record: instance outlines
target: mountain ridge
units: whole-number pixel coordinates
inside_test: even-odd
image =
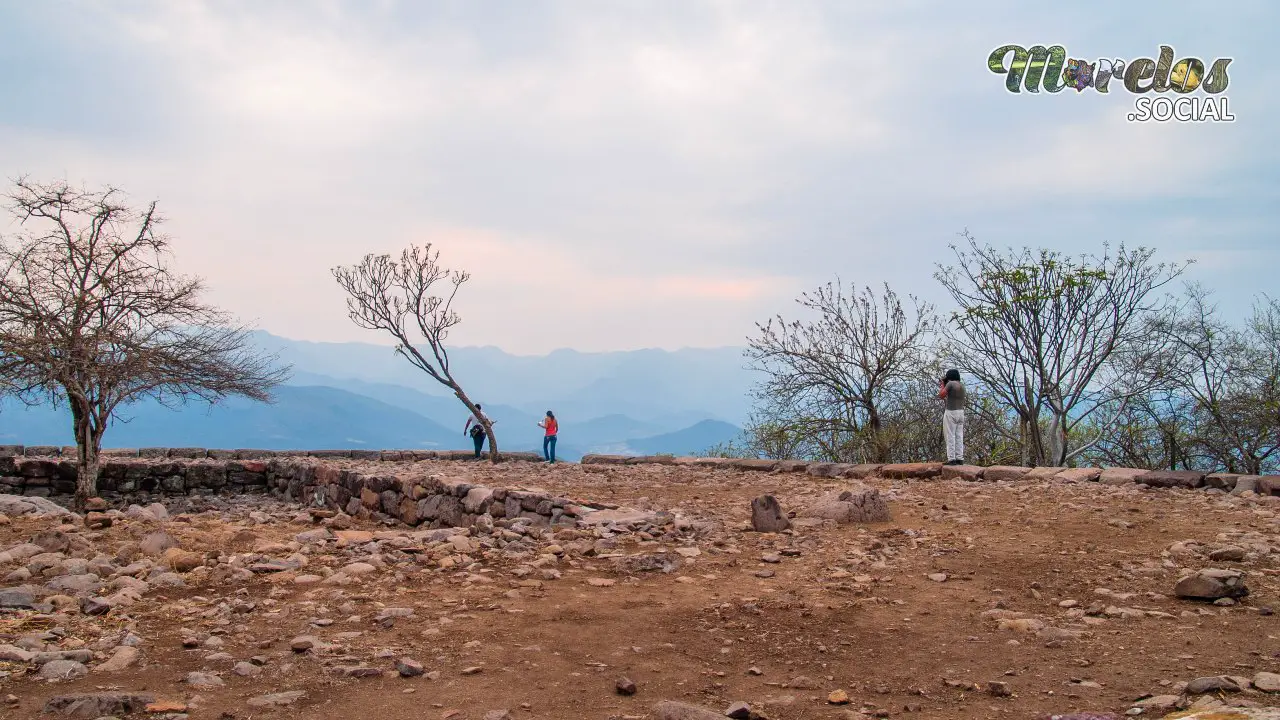
[[[543,356],[514,356],[494,346],[451,350],[451,360],[467,392],[496,421],[500,449],[541,451],[542,433],[536,425],[548,409],[555,411],[561,427],[558,456],[568,459],[599,451],[646,454],[706,449],[686,446],[706,438],[711,445],[740,423],[748,385],[735,348],[586,353],[566,348]],[[253,342],[293,366],[293,377],[276,390],[277,402],[266,405],[235,397],[211,407],[196,403],[174,411],[151,402],[124,407],[103,440],[110,447],[165,446],[256,447],[263,449],[429,448],[468,449],[471,441],[461,432],[468,416],[465,406],[431,378],[394,355],[391,346],[362,343],[323,343],[291,340],[257,330]],[[70,445],[70,420],[64,408],[26,408],[11,400],[0,404],[0,442]],[[709,420],[723,425],[700,425]]]

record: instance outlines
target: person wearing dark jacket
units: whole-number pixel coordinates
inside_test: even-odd
[[[474,447],[474,456],[478,461],[482,456],[482,450],[486,435],[484,425],[479,418],[482,418],[491,425],[494,423],[481,409],[481,404],[476,404],[476,409],[479,417],[474,415],[469,417],[464,428],[464,435],[469,434],[473,441]]]
[[[959,465],[964,463],[964,425],[965,389],[957,369],[949,369],[940,383],[939,398],[945,400],[943,423],[943,430],[946,447],[948,465]]]

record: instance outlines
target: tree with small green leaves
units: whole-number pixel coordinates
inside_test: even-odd
[[[946,325],[956,363],[1018,415],[1018,441],[1023,449],[1023,463],[1062,466],[1103,438],[1133,398],[1143,395],[1159,382],[1157,369],[1168,340],[1152,331],[1147,319],[1159,314],[1167,301],[1158,291],[1181,274],[1186,266],[1153,262],[1154,250],[1104,247],[1103,254],[1074,256],[1046,249],[1000,250],[980,243],[965,230],[963,247],[953,245],[955,265],[939,265],[935,276],[958,306]],[[1078,429],[1091,426],[1099,429],[1096,437],[1080,439]]]

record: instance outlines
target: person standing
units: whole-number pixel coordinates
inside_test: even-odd
[[[469,434],[473,441],[474,445],[474,455],[477,460],[481,459],[483,445],[486,438],[486,433],[481,418],[491,425],[495,423],[483,412],[480,404],[475,405],[478,416],[474,415],[469,417],[464,428],[464,435]]]
[[[554,464],[555,462],[555,449],[557,440],[558,428],[558,423],[552,411],[548,410],[544,419],[537,424],[545,430],[543,446],[544,457],[545,461]]]
[[[959,371],[955,369],[949,369],[945,374],[940,384],[939,397],[945,400],[945,407],[943,421],[943,430],[947,454],[947,465],[961,465],[964,461],[964,422],[965,388],[961,381]]]

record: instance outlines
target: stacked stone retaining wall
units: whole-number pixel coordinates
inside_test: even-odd
[[[102,462],[98,488],[105,501],[147,502],[157,498],[193,495],[269,493],[304,506],[366,518],[391,519],[413,526],[462,527],[474,525],[481,517],[517,519],[523,518],[536,525],[574,525],[592,513],[614,506],[578,501],[523,488],[492,488],[436,475],[410,474],[377,474],[341,467],[322,458],[274,458],[267,460],[217,460],[208,458],[192,460],[155,460],[112,458]],[[76,465],[70,459],[0,456],[0,494],[65,498],[75,492]]]
[[[403,463],[426,460],[467,460],[475,457],[471,451],[389,450],[335,450],[281,451],[248,449],[154,448],[104,450],[99,489],[106,497],[271,492],[291,491],[292,500],[313,501],[298,492],[302,487],[329,487],[323,503],[338,510],[357,510],[353,497],[370,509],[415,524],[444,517],[465,523],[468,519],[458,517],[452,501],[420,504],[426,497],[413,498],[413,507],[392,498],[389,484],[378,479],[351,481],[353,471],[337,470],[324,464],[328,460],[359,460]],[[1114,468],[1086,468],[950,465],[936,462],[895,464],[855,464],[780,460],[589,454],[580,461],[585,466],[661,465],[771,473],[803,473],[820,478],[865,479],[875,477],[906,480],[957,479],[988,482],[1029,480],[1091,482],[1212,490],[1240,494],[1280,495],[1280,476]],[[4,445],[0,447],[0,493],[54,497],[75,493],[75,447]],[[515,510],[554,520],[550,510],[559,507],[517,497],[518,502],[535,506]],[[535,452],[503,452],[503,461],[542,461]],[[413,490],[409,491],[452,498],[454,490]],[[506,503],[504,492],[494,489],[500,503]],[[295,483],[292,474],[303,474],[302,486]],[[331,471],[340,473],[341,481],[334,481]],[[310,480],[318,473],[325,482]],[[356,472],[353,477],[374,478]]]
[[[1280,495],[1280,475],[1255,475],[1193,471],[1150,470],[1130,468],[1090,468],[948,465],[938,462],[891,464],[855,464],[777,460],[656,456],[586,455],[581,462],[591,466],[611,466],[659,464],[707,468],[724,468],[743,471],[805,473],[813,477],[863,479],[874,477],[905,480],[957,479],[970,481],[1007,482],[1023,480],[1098,482],[1109,485],[1137,484],[1152,487],[1175,487],[1210,490],[1241,494],[1248,492],[1266,495]]]
[[[304,457],[402,462],[429,460],[473,460],[474,452],[470,450],[365,450],[359,449],[323,450],[212,449],[191,447],[183,448],[149,447],[150,448],[105,449],[100,452],[103,459],[123,458],[170,459],[260,460],[284,457]],[[76,458],[76,446],[44,446],[0,445],[0,457]],[[499,455],[502,461],[540,462],[544,459],[536,452],[504,452]],[[488,459],[488,451],[482,453],[482,458]]]

